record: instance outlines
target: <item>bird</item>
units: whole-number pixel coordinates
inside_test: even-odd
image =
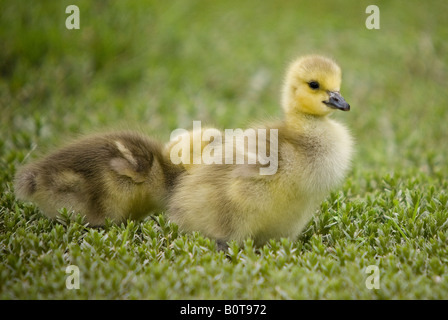
[[[233,240],[242,245],[246,239],[252,239],[255,245],[260,246],[272,239],[277,240],[282,238],[297,239],[324,199],[343,182],[351,166],[354,140],[348,128],[330,117],[336,111],[350,111],[350,106],[340,93],[342,75],[341,68],[334,60],[320,55],[306,55],[293,60],[286,70],[280,101],[284,116],[279,120],[256,123],[250,128],[255,135],[256,151],[250,149],[249,142],[244,145],[245,136],[227,137],[224,133],[222,138],[202,145],[200,151],[207,145],[223,150],[221,163],[186,165],[178,164],[183,168],[169,194],[166,212],[168,218],[186,232],[198,231],[217,241],[219,248]],[[267,153],[274,164],[271,172],[262,174],[262,170],[267,168]],[[202,132],[190,131],[187,143]],[[244,144],[243,148],[235,147],[239,140]],[[242,163],[234,163],[238,157],[246,161]],[[165,150],[173,150],[172,141]],[[260,155],[259,149],[265,149],[266,153]],[[191,159],[198,156],[194,154],[186,159]]]
[[[51,218],[58,218],[60,209],[65,208],[76,213],[82,214],[89,226],[103,226],[108,218],[117,223],[125,222],[129,219],[137,220],[141,219],[153,211],[163,209],[166,205],[167,194],[174,184],[180,169],[172,164],[163,154],[163,144],[139,132],[126,130],[113,132],[91,134],[78,139],[54,151],[48,155],[19,169],[15,176],[15,193],[18,199],[35,203],[45,215]]]

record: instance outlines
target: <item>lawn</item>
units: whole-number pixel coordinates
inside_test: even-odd
[[[446,1],[376,1],[380,11],[380,29],[369,30],[365,26],[367,1],[357,2],[231,1],[24,1],[4,0],[0,5],[0,299],[446,299],[448,295],[448,149],[447,145],[448,97],[448,26]],[[335,58],[343,69],[342,93],[352,107],[351,112],[334,115],[348,126],[356,139],[356,153],[352,168],[344,184],[324,201],[302,235],[296,240],[273,241],[258,249],[248,240],[242,248],[232,243],[227,253],[217,251],[215,242],[198,233],[183,233],[159,211],[144,220],[120,225],[109,223],[103,228],[87,228],[79,217],[71,219],[65,210],[60,221],[47,220],[33,204],[15,200],[12,180],[18,167],[77,135],[119,128],[136,128],[166,142],[175,128],[191,128],[194,119],[223,128],[244,128],[251,120],[280,117],[279,97],[284,72],[288,62],[300,54],[319,53]],[[68,30],[65,25],[67,5],[76,4],[80,11],[80,30]],[[79,268],[79,289],[67,289],[69,264]],[[366,271],[370,265],[377,266],[379,289],[371,288],[371,273]]]

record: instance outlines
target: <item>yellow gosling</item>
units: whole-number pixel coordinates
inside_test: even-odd
[[[169,198],[167,212],[170,219],[179,225],[180,229],[186,231],[199,231],[217,240],[219,244],[232,240],[242,243],[246,238],[252,238],[257,245],[262,245],[270,239],[278,239],[284,237],[295,239],[300,233],[329,192],[341,184],[350,166],[353,142],[348,130],[342,125],[329,117],[334,110],[348,111],[351,107],[340,94],[341,70],[333,60],[319,56],[307,56],[298,59],[291,64],[287,71],[282,94],[282,105],[284,112],[284,119],[276,123],[266,123],[257,127],[267,130],[266,150],[278,150],[278,167],[273,174],[262,175],[259,170],[267,164],[260,159],[254,164],[220,164],[187,166],[185,171],[180,175]],[[254,158],[247,148],[242,149],[232,148],[236,152],[243,152],[243,159]],[[224,140],[223,146],[233,142]],[[261,144],[257,141],[258,149]]]

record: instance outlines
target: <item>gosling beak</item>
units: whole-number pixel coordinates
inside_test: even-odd
[[[329,100],[322,102],[324,103],[328,106],[332,108],[337,109],[344,111],[348,111],[350,110],[350,106],[345,100],[339,92],[335,91],[329,91]]]

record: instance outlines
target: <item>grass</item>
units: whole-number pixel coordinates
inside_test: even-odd
[[[0,3],[0,286],[0,299],[414,299],[445,299],[448,294],[448,149],[445,142],[447,137],[448,25],[445,15],[448,6],[444,1],[418,2],[379,1],[381,30],[365,29],[367,0],[352,4],[341,1],[300,4],[289,1],[227,1],[223,2],[185,1],[50,1],[19,2],[7,0]],[[16,169],[23,163],[74,135],[113,128],[134,127],[165,140],[175,128],[190,128],[194,119],[229,128],[241,128],[253,119],[280,116],[279,92],[286,63],[296,56],[311,52],[322,53],[336,58],[344,70],[342,92],[352,107],[352,112],[334,115],[350,127],[357,141],[357,152],[352,170],[343,186],[325,200],[303,234],[295,241],[272,241],[261,248],[255,248],[249,239],[242,248],[232,244],[227,255],[216,250],[216,243],[198,233],[183,234],[159,212],[143,221],[118,225],[111,223],[100,229],[86,227],[79,217],[71,221],[66,211],[60,221],[47,220],[33,204],[15,200],[12,180]],[[81,30],[67,30],[65,8],[72,3],[80,7]],[[80,271],[80,290],[67,290],[67,265],[77,265]],[[366,289],[366,267],[378,265],[380,273],[380,289]]]

